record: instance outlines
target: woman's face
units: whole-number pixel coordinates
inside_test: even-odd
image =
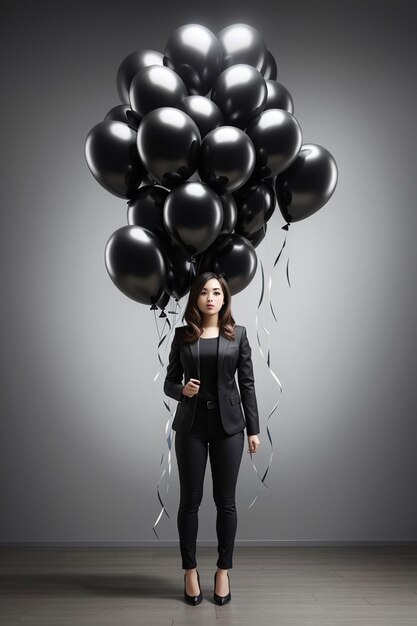
[[[219,282],[215,277],[207,281],[203,287],[197,300],[197,306],[201,313],[205,315],[214,315],[218,314],[224,302],[224,296],[222,288]]]

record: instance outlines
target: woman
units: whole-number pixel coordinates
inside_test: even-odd
[[[187,325],[177,328],[172,342],[164,388],[165,394],[179,401],[172,427],[176,432],[175,446],[180,482],[180,502],[177,519],[184,576],[184,598],[187,603],[197,605],[203,600],[196,560],[196,544],[198,524],[198,510],[201,503],[206,462],[209,454],[213,483],[213,495],[217,510],[216,528],[218,541],[217,571],[214,576],[214,589],[213,598],[216,604],[225,605],[231,598],[228,570],[232,568],[232,560],[237,522],[235,499],[236,484],[243,450],[245,425],[248,439],[248,452],[255,453],[259,445],[259,421],[250,348],[245,327],[236,325],[231,312],[231,293],[226,281],[221,275],[206,271],[193,280],[184,316]],[[234,379],[237,370],[239,390]]]

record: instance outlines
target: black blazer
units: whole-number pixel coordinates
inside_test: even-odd
[[[218,353],[218,398],[221,418],[224,429],[230,436],[244,429],[246,424],[247,435],[255,435],[259,433],[259,420],[250,347],[245,327],[236,325],[235,330],[235,341],[229,341],[220,334]],[[179,402],[177,406],[174,420],[172,426],[174,431],[186,433],[191,429],[195,413],[198,394],[190,398],[181,394],[184,384],[191,378],[199,379],[199,360],[198,341],[191,343],[184,342],[181,337],[186,326],[176,328],[172,343],[164,386],[164,393]],[[239,391],[236,383],[235,376],[236,370],[238,375]],[[242,404],[245,416],[243,415]]]

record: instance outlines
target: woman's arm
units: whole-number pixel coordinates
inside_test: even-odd
[[[238,380],[241,398],[245,416],[247,436],[257,435],[259,432],[259,419],[256,395],[255,390],[255,384],[251,354],[251,349],[247,337],[246,328],[243,326],[239,352],[238,369]]]

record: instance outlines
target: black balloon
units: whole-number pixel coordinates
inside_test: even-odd
[[[251,176],[255,163],[255,150],[249,137],[241,130],[232,126],[222,126],[208,133],[202,141],[198,169],[202,180],[206,182],[220,195],[226,192],[233,192],[243,185]]]
[[[144,116],[151,111],[161,107],[177,107],[182,98],[186,97],[188,94],[186,87],[181,78],[172,70],[167,67],[154,65],[146,67],[133,77],[130,87],[129,94],[131,108],[140,115]]]
[[[192,118],[196,124],[200,132],[201,138],[203,138],[207,133],[224,124],[224,119],[220,110],[216,104],[211,100],[203,96],[194,95],[183,98],[177,107],[182,110]]]
[[[130,103],[129,94],[130,85],[134,76],[140,71],[146,67],[153,65],[163,65],[163,55],[159,52],[147,49],[135,51],[128,55],[122,62],[119,67],[116,78],[117,90],[120,98],[123,103],[128,104]]]
[[[129,225],[136,225],[149,230],[156,235],[161,242],[165,243],[169,238],[164,226],[163,217],[163,212],[164,204],[169,191],[158,185],[148,185],[140,188],[135,194],[134,198],[132,198],[128,206],[127,216]]]
[[[165,51],[164,64],[174,70],[182,79],[187,87],[190,94],[200,94],[205,95],[212,87],[213,83],[221,71],[223,58],[222,49],[220,43],[214,34],[204,26],[197,24],[188,24],[177,28],[167,41]]]
[[[301,148],[302,142],[302,132],[297,120],[291,113],[280,109],[270,109],[263,112],[250,123],[246,130],[247,134],[253,142],[256,154],[255,174],[260,177],[273,177],[285,170],[295,159]]]
[[[237,219],[237,208],[235,200],[232,194],[228,193],[219,196],[223,207],[223,222],[221,230],[218,236],[220,237],[227,234],[231,233],[235,227]]]
[[[264,40],[258,31],[249,25],[240,23],[230,25],[222,30],[218,34],[218,39],[221,45],[223,52],[223,68],[227,68],[233,65],[242,63],[250,65],[260,71],[265,67],[267,56],[267,49]]]
[[[120,228],[113,233],[106,244],[105,253],[105,262],[107,270],[112,280],[121,292],[132,299],[142,304],[156,304],[164,292],[167,282],[167,265],[165,256],[159,240],[148,230],[135,226],[128,225]]]
[[[144,168],[142,181],[141,186],[141,187],[146,186],[155,185],[157,181],[147,172],[145,168]]]
[[[338,177],[337,164],[328,150],[316,144],[302,144],[302,131],[295,117],[293,99],[287,88],[277,81],[277,63],[259,32],[249,24],[230,24],[216,35],[204,26],[193,23],[178,27],[168,39],[163,53],[148,49],[135,51],[124,58],[117,71],[117,90],[123,104],[113,107],[88,135],[85,144],[85,155],[91,173],[104,188],[117,196],[128,199],[127,226],[120,228],[107,241],[105,256],[107,271],[118,289],[135,301],[164,309],[172,296],[178,300],[189,292],[191,281],[198,272],[212,270],[226,275],[232,294],[239,293],[252,281],[257,269],[256,246],[263,242],[276,202],[287,223],[305,219],[322,207],[334,193]]]
[[[165,246],[165,251],[168,263],[168,270],[167,291],[178,300],[179,300],[188,293],[194,275],[193,270],[193,264],[189,262],[187,257],[181,249],[170,241]]]
[[[247,235],[247,238],[253,246],[255,248],[260,244],[265,237],[267,229],[267,224],[265,223],[259,230],[254,233]]]
[[[266,58],[265,63],[261,71],[262,74],[266,80],[271,80],[275,81],[277,77],[277,66],[275,58],[268,49]]]
[[[137,131],[141,119],[139,115],[135,112],[131,110],[129,105],[123,104],[114,107],[107,113],[104,119],[105,121],[110,120],[119,121],[124,123],[128,125],[132,128]]]
[[[189,257],[202,252],[212,244],[217,237],[221,229],[223,221],[223,210],[221,201],[215,192],[208,186],[200,182],[189,182],[173,190],[167,197],[164,208],[164,224],[171,237],[172,241],[182,249]]]
[[[267,97],[264,111],[265,110],[270,109],[282,109],[287,111],[293,115],[294,107],[292,96],[286,87],[280,83],[272,80],[266,80],[267,92]]]
[[[157,302],[157,306],[163,310],[164,310],[167,305],[169,301],[171,296],[169,292],[165,291],[164,291],[162,295]]]
[[[336,187],[338,175],[336,162],[328,150],[317,144],[304,144],[294,163],[285,171],[276,177],[276,193],[279,207],[284,218],[287,222],[296,222],[308,217],[320,209],[331,197]]]
[[[263,111],[267,97],[267,89],[265,81],[260,72],[250,65],[244,64],[239,64],[232,66],[221,73],[217,79],[211,93],[211,98],[219,108],[223,115],[226,124],[232,125],[244,129],[248,125],[251,120]]]
[[[256,273],[257,265],[257,258],[255,250],[253,246],[247,239],[236,233],[232,233],[231,235],[221,238],[205,252],[201,257],[199,265],[199,273],[206,271],[220,272],[224,274],[228,282],[232,294],[235,295],[244,289],[251,281]]]
[[[269,184],[264,181],[259,181],[255,179],[251,179],[246,185],[237,191],[234,195],[237,207],[238,216],[235,228],[236,232],[248,238],[255,233],[269,220],[273,213],[275,208],[275,194],[273,189]]]
[[[98,182],[108,191],[119,197],[128,198],[132,196],[141,183],[143,172],[143,168],[136,145],[137,133],[127,125],[119,121],[107,120],[95,125],[87,136],[85,144],[85,156],[91,172]]]
[[[200,134],[194,121],[185,112],[169,107],[162,107],[151,112],[144,117],[138,130],[137,139],[138,151],[148,172],[162,185],[171,189],[185,182],[193,173],[196,169],[200,147]]]

